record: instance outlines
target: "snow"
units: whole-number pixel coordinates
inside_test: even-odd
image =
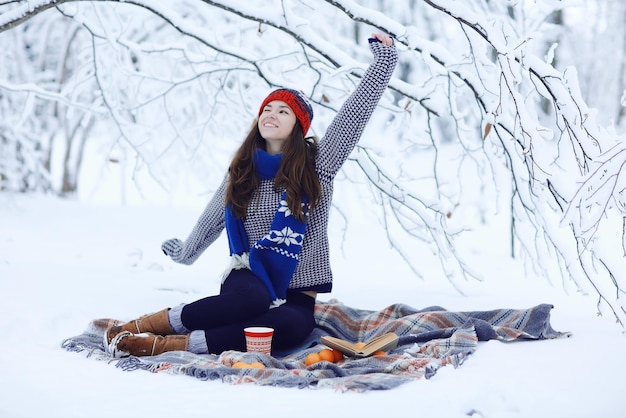
[[[626,337],[612,317],[597,317],[594,295],[566,294],[557,280],[552,284],[526,273],[518,262],[507,258],[497,240],[489,240],[490,229],[475,232],[470,266],[484,275],[483,281],[464,281],[461,294],[436,273],[422,280],[415,278],[383,241],[374,239],[365,219],[357,218],[344,235],[332,234],[335,286],[332,294],[319,299],[335,298],[353,306],[376,310],[398,301],[417,307],[440,305],[453,310],[529,307],[544,302],[555,304],[551,321],[556,330],[574,332],[570,339],[507,343],[492,341],[479,344],[478,350],[460,368],[444,367],[432,379],[413,382],[387,392],[341,393],[326,390],[273,388],[200,381],[190,377],[125,371],[59,348],[62,339],[81,333],[91,319],[103,317],[126,319],[167,306],[196,299],[217,292],[219,275],[227,263],[225,242],[222,237],[192,266],[175,265],[160,253],[160,242],[173,236],[186,237],[202,208],[196,203],[184,205],[96,203],[87,199],[61,200],[52,197],[0,194],[0,314],[2,389],[0,417],[119,417],[294,416],[301,417],[338,416],[371,417],[381,414],[407,413],[422,417],[622,417],[626,403],[621,385],[626,367]]]

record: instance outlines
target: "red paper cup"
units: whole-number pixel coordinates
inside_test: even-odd
[[[271,343],[274,330],[273,328],[265,327],[249,327],[244,329],[244,332],[246,340],[246,347],[248,352],[259,352],[270,355],[271,350]]]

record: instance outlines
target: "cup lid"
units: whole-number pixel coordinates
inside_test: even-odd
[[[243,330],[247,334],[267,334],[271,335],[273,333],[274,329],[269,327],[264,327],[257,326],[253,327],[248,327]]]

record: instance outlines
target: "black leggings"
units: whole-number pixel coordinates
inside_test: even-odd
[[[246,346],[243,328],[250,326],[264,326],[274,328],[272,343],[272,351],[283,351],[296,346],[312,332],[315,326],[314,311],[315,299],[298,291],[287,290],[286,303],[276,308],[270,309],[271,300],[266,285],[248,269],[232,270],[221,287],[219,295],[204,298],[183,306],[181,314],[181,321],[188,330],[204,330],[209,352],[217,354],[227,350],[246,351]]]

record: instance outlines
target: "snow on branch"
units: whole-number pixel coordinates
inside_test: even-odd
[[[469,267],[462,261],[462,257],[457,253],[453,240],[454,232],[446,226],[445,218],[447,214],[437,209],[437,202],[427,202],[425,197],[419,196],[406,189],[393,177],[385,169],[383,163],[378,162],[372,151],[365,147],[357,146],[356,152],[349,159],[356,162],[374,188],[380,192],[387,200],[398,223],[405,225],[404,230],[417,239],[431,244],[433,248],[438,254],[438,259],[449,280],[462,292],[456,281],[458,277],[470,276],[476,278],[480,276],[472,274]],[[418,260],[405,254],[401,241],[390,235],[389,240],[415,272],[422,276],[417,266]]]
[[[599,296],[598,307],[607,306],[619,322],[624,323],[623,289],[626,280],[623,253],[619,259],[602,244],[617,232],[623,236],[623,228],[610,230],[604,235],[598,234],[604,224],[614,225],[619,221],[623,226],[624,153],[622,148],[606,153],[621,142],[617,136],[599,127],[592,109],[588,108],[581,95],[575,70],[571,67],[563,74],[534,55],[527,45],[528,39],[520,36],[508,23],[474,12],[463,3],[444,1],[424,0],[427,4],[456,20],[461,26],[473,32],[493,49],[500,74],[499,97],[495,100],[496,106],[487,109],[501,144],[511,159],[511,167],[516,178],[526,179],[527,188],[516,188],[524,210],[536,221],[535,227],[545,230],[552,244],[563,259],[564,275],[570,275],[578,285],[589,284]],[[571,227],[570,241],[557,239],[558,231],[549,215],[556,208],[564,211],[563,222]],[[541,100],[548,100],[551,105],[553,123],[540,117],[539,106]],[[589,175],[591,166],[597,166],[596,170]],[[578,180],[585,177],[584,182],[578,186]],[[471,44],[478,43],[469,36]],[[514,163],[515,158],[524,165]],[[581,268],[570,268],[578,264]]]

